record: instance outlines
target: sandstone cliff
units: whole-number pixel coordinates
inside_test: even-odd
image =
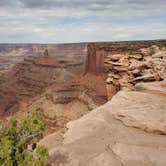
[[[143,48],[147,48],[153,45],[156,45],[160,47],[165,47],[165,40],[161,41],[148,41],[122,42],[105,42],[91,43],[87,44],[87,53],[86,68],[86,72],[91,72],[96,73],[105,71],[104,63],[105,59],[108,55],[112,55],[118,53],[127,53],[131,52],[135,53],[139,52],[139,49]]]

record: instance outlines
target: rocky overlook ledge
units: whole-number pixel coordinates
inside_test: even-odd
[[[165,159],[166,148],[166,81],[161,82],[146,83],[142,85],[149,90],[141,91],[128,91],[124,90],[117,93],[112,99],[112,100],[100,107],[95,109],[88,114],[77,120],[67,124],[68,131],[62,136],[65,138],[60,140],[57,133],[47,136],[39,143],[46,146],[50,149],[50,158],[48,162],[50,166],[84,166],[82,165],[91,166],[134,166],[132,165],[141,166],[166,166],[166,157]]]

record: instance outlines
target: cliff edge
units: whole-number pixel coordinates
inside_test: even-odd
[[[49,146],[50,154],[49,165],[56,166],[102,166],[134,166],[166,166],[166,160],[165,156],[166,152],[166,91],[166,81],[160,81],[162,82],[144,83],[140,85],[144,87],[144,90],[123,90],[118,92],[112,99],[112,100],[89,113],[76,121],[70,122],[67,125],[68,130],[64,135],[64,140],[61,142],[57,142],[56,146]],[[55,145],[57,136],[54,135],[46,137],[40,143],[48,146],[49,142],[53,141]]]

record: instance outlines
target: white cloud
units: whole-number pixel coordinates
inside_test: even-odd
[[[36,42],[69,42],[92,41],[122,40],[162,38],[166,38],[166,20],[160,17],[165,17],[166,5],[166,1],[164,0],[116,0],[45,0],[7,0],[0,0],[0,37],[1,35],[0,42]],[[115,20],[128,20],[129,18],[135,18],[140,16],[140,20],[149,17],[148,20],[138,22],[133,19],[135,22],[128,22],[121,23]],[[94,20],[88,22],[88,18],[94,18]],[[158,16],[159,20],[153,19]],[[106,18],[106,21],[99,21]],[[71,19],[73,21],[67,21]]]
[[[59,26],[60,27],[49,26],[41,28],[41,27],[29,25],[20,25],[20,27],[15,28],[14,27],[10,33],[10,28],[9,26],[1,27],[0,30],[0,35],[4,34],[9,35],[13,33],[17,34],[18,42],[22,41],[22,37],[26,34],[27,34],[31,36],[32,41],[37,41],[42,43],[53,42],[77,42],[96,41],[127,40],[133,40],[148,39],[159,38],[165,34],[166,34],[166,24],[151,24],[151,26],[149,26],[148,22],[147,24],[137,25],[138,26],[132,25],[122,25],[124,26],[113,25],[109,23],[101,24],[94,23],[92,24],[88,23],[90,24],[84,24],[72,26],[73,25]]]

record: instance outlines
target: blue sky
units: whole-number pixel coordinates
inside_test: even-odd
[[[113,41],[136,40],[166,39],[166,0],[0,0],[0,43],[64,43],[79,42],[102,41]]]

